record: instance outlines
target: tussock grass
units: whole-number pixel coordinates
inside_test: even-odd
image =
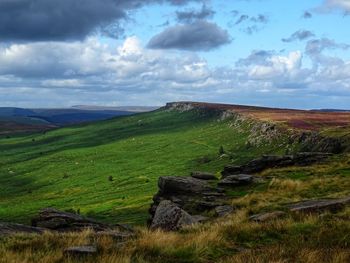
[[[291,217],[264,223],[249,222],[247,209],[242,209],[232,215],[214,222],[187,228],[179,232],[150,231],[141,227],[136,238],[124,244],[118,244],[109,237],[96,237],[89,231],[73,234],[58,234],[46,233],[41,236],[17,236],[3,240],[0,246],[0,262],[37,262],[41,263],[48,262],[76,262],[76,259],[65,258],[62,253],[64,248],[71,246],[94,244],[99,248],[98,256],[91,258],[85,258],[82,262],[150,262],[155,263],[170,262],[308,262],[312,263],[325,262],[335,262],[344,263],[348,262],[350,255],[350,209],[345,210],[338,214],[326,214],[321,216],[315,215],[296,219]]]

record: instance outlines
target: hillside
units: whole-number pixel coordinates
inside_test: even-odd
[[[91,262],[266,262],[272,258],[277,262],[288,258],[292,262],[346,262],[349,257],[349,208],[321,215],[298,216],[289,214],[282,218],[261,224],[250,220],[250,216],[262,213],[278,211],[288,212],[287,205],[294,202],[313,199],[342,198],[350,195],[349,178],[350,174],[349,153],[349,112],[330,116],[328,112],[300,111],[228,105],[183,102],[170,104],[156,111],[121,117],[99,122],[58,129],[44,133],[8,138],[0,137],[0,206],[0,221],[27,223],[44,207],[53,207],[64,210],[77,211],[82,214],[107,223],[127,223],[137,226],[137,236],[128,242],[120,244],[112,237],[96,236],[89,231],[78,234],[46,234],[29,238],[25,240],[10,238],[0,246],[0,255],[4,258],[18,260],[29,255],[29,262],[44,262],[63,259],[62,249],[68,246],[89,244],[93,239],[100,252]],[[204,171],[212,173],[219,178],[226,165],[235,167],[267,154],[292,154],[306,149],[336,152],[324,162],[298,166],[274,167],[255,173],[259,183],[234,187],[226,192],[234,209],[233,213],[217,220],[187,228],[179,232],[150,231],[144,227],[149,216],[148,210],[158,189],[158,178],[162,176],[189,176],[192,171]],[[312,123],[314,128],[295,127],[287,120],[314,119],[316,113],[318,121],[329,118],[333,120],[321,125]],[[116,254],[115,246],[123,247]],[[44,247],[46,257],[40,258]]]
[[[156,109],[153,107],[103,107],[81,106],[76,106],[71,108],[53,109],[28,109],[9,107],[0,107],[0,134],[5,134],[9,135],[17,133],[27,133],[44,131],[49,129],[82,123],[92,122],[96,121],[109,119],[118,116],[128,116],[137,113],[150,111]]]
[[[221,112],[188,111],[184,112],[163,110],[104,121],[87,125],[76,126],[33,135],[0,140],[0,150],[5,153],[0,156],[0,220],[25,222],[42,207],[53,206],[66,209],[80,209],[82,213],[110,221],[118,221],[143,224],[147,218],[147,211],[153,194],[156,190],[158,177],[162,175],[187,175],[193,170],[203,169],[216,173],[232,159],[236,164],[266,153],[286,151],[276,141],[274,146],[266,145],[250,148],[245,145],[250,132],[246,123],[233,128],[229,119],[218,121]],[[219,158],[220,145],[232,156]],[[109,176],[113,176],[113,181],[109,181]]]

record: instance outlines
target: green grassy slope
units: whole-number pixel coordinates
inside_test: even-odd
[[[245,143],[249,132],[247,127],[242,126],[238,128],[231,127],[229,120],[218,121],[218,116],[198,113],[192,111],[182,113],[174,111],[158,111],[89,124],[54,130],[43,134],[36,134],[29,136],[18,136],[10,139],[0,138],[0,221],[11,221],[28,223],[29,219],[41,208],[50,206],[62,209],[80,209],[81,213],[109,222],[118,222],[144,224],[148,216],[147,211],[153,195],[157,190],[158,177],[164,175],[187,175],[194,170],[203,170],[218,173],[231,159],[219,157],[218,151],[221,145],[230,152],[234,162],[242,162],[264,153],[279,151],[276,147],[268,145],[258,148],[246,148]],[[108,179],[112,176],[113,180]]]

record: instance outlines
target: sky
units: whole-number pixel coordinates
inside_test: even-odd
[[[350,0],[150,0],[0,0],[0,106],[36,108],[43,107],[67,107],[78,105],[124,106],[131,105],[160,106],[171,101],[196,101],[303,109],[329,108],[336,109],[350,109]]]

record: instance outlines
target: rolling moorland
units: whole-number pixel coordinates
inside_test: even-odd
[[[137,113],[150,111],[155,109],[155,107],[99,107],[79,105],[71,108],[53,109],[29,109],[9,107],[0,107],[0,135],[5,135],[9,136],[15,133],[19,134],[30,133],[48,130],[60,127],[77,124],[109,119],[113,117],[131,115]]]
[[[84,262],[295,262],[347,262],[350,258],[349,246],[350,238],[350,209],[346,208],[331,212],[296,215],[287,213],[287,204],[303,200],[346,197],[350,195],[350,113],[338,112],[302,111],[201,103],[172,103],[155,111],[25,135],[0,136],[0,222],[12,222],[28,224],[41,208],[52,207],[67,211],[74,211],[105,223],[120,223],[133,225],[136,233],[133,238],[123,243],[117,242],[111,236],[96,236],[90,229],[79,233],[47,233],[40,235],[24,235],[5,237],[0,246],[0,262],[59,262],[74,262],[79,259],[63,256],[63,248],[93,243],[98,247],[99,253],[91,258],[83,258]],[[147,229],[146,224],[153,195],[157,193],[159,176],[189,176],[192,171],[210,172],[220,179],[223,168],[228,165],[242,165],[265,154],[274,155],[294,154],[298,152],[333,152],[327,160],[302,166],[272,167],[254,175],[261,179],[259,183],[234,187],[227,190],[228,202],[235,210],[226,216],[174,232]],[[249,220],[251,215],[276,211],[286,211],[285,217],[261,223]]]

